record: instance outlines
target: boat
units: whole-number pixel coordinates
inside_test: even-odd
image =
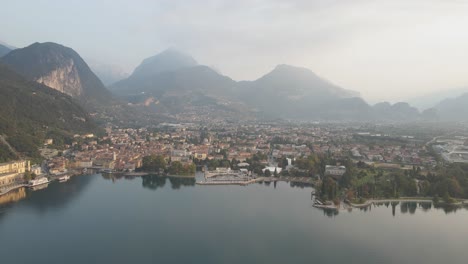
[[[29,187],[33,187],[41,185],[48,184],[49,182],[49,181],[46,177],[43,177],[39,178],[32,180],[29,181],[28,184]]]
[[[65,182],[69,180],[70,178],[70,176],[69,175],[65,175],[63,176],[62,176],[58,178],[59,182]]]
[[[36,185],[36,186],[31,187],[29,188],[33,191],[36,191],[44,189],[48,187],[48,182],[47,184]]]
[[[86,174],[88,170],[86,169],[88,168],[84,168],[82,171],[83,174]]]

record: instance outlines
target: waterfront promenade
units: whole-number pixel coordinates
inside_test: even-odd
[[[306,177],[257,177],[259,178],[255,178],[243,180],[218,180],[220,181],[213,180],[209,180],[198,182],[195,184],[202,185],[238,185],[245,186],[253,183],[260,182],[277,182],[279,181],[286,182],[305,183],[314,185],[316,181],[312,178]]]

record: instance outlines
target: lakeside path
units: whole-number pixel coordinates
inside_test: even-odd
[[[127,173],[123,172],[116,172],[112,174],[128,176],[139,177],[150,175],[154,175],[162,177],[182,178],[195,178],[196,176],[195,174],[181,175],[173,175],[169,174],[165,175],[159,175],[155,173],[145,172],[131,172]]]
[[[220,181],[210,181],[198,182],[195,184],[202,185],[238,185],[245,186],[253,183],[262,182],[276,182],[281,181],[285,182],[306,183],[314,185],[315,184],[315,180],[311,178],[307,177],[259,177],[253,179],[242,181],[236,180],[228,181],[230,180]]]

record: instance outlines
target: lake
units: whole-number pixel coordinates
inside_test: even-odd
[[[203,263],[468,263],[468,211],[464,209],[449,211],[412,203],[374,206],[367,210],[328,212],[312,207],[311,192],[313,188],[283,182],[267,184],[259,183],[247,186],[195,186],[195,179],[185,178],[164,178],[153,176],[129,179],[116,179],[111,176],[90,175],[74,177],[66,183],[51,183],[46,189],[34,191],[18,190],[0,199],[0,263]]]

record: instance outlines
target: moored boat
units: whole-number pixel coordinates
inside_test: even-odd
[[[44,177],[40,177],[42,178],[33,179],[35,180],[30,180],[28,183],[28,187],[33,187],[41,185],[48,184],[49,182],[48,178]]]
[[[69,180],[70,178],[70,176],[69,175],[65,175],[63,176],[62,176],[58,178],[59,182],[65,182]]]

